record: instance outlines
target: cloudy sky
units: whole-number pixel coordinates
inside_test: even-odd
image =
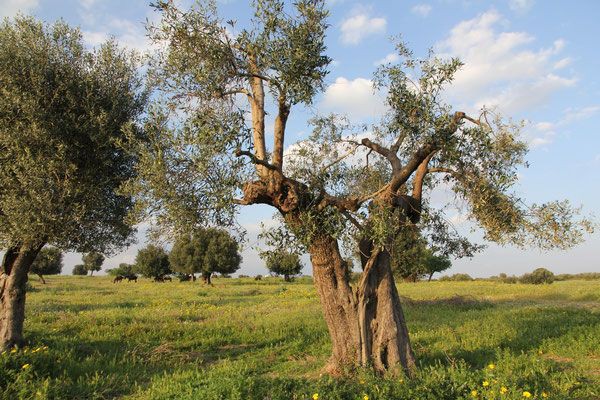
[[[580,0],[575,8],[570,2],[554,0],[517,0],[485,1],[481,0],[375,1],[330,0],[331,15],[327,41],[328,53],[333,60],[325,91],[317,100],[312,110],[302,110],[290,119],[288,142],[292,143],[306,135],[306,116],[312,111],[347,113],[354,122],[365,122],[377,117],[384,109],[381,98],[371,90],[372,74],[379,64],[397,60],[390,38],[400,35],[418,55],[424,55],[430,47],[444,55],[458,56],[465,63],[447,97],[458,110],[475,110],[482,106],[496,106],[507,115],[527,121],[526,136],[532,150],[528,157],[531,167],[521,172],[520,196],[533,203],[567,197],[574,204],[583,206],[583,213],[600,216],[600,84],[597,71],[600,60],[598,49],[600,2],[593,0]],[[0,17],[10,17],[20,12],[51,22],[61,18],[81,28],[86,43],[92,48],[112,36],[126,46],[142,51],[149,50],[144,24],[157,18],[146,0],[0,0]],[[503,272],[520,274],[543,265],[557,273],[589,271],[600,271],[600,234],[589,236],[586,243],[566,252],[543,252],[490,245],[484,252],[469,260],[456,260],[450,272],[466,272],[475,276],[487,276]],[[253,248],[261,220],[271,218],[271,209],[254,206],[241,211],[240,219],[248,230],[250,242],[245,251],[241,274],[266,273]],[[225,19],[247,20],[250,13],[247,0],[220,0],[220,5]],[[138,244],[106,261],[105,269],[122,262],[132,262],[138,247],[145,242],[141,231]],[[81,260],[78,254],[68,254],[65,272]],[[448,216],[460,228],[463,223],[460,214]],[[471,236],[476,239],[480,234],[474,231]],[[308,264],[304,272],[311,273]]]

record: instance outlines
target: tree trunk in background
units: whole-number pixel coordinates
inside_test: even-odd
[[[211,281],[211,273],[202,272],[203,283],[211,285],[212,284]]]
[[[291,280],[289,275],[285,274],[284,275],[284,281],[286,282],[290,282]]]
[[[37,274],[43,284],[46,284],[46,282],[42,275],[41,274]]]
[[[341,256],[337,242],[334,238],[322,237],[312,243],[309,250],[313,267],[313,276],[331,338],[333,349],[326,370],[333,374],[341,374],[348,369],[359,366],[371,366],[378,372],[402,370],[406,375],[412,375],[415,367],[415,358],[411,347],[406,324],[391,269],[389,252],[385,251],[374,251],[366,261],[363,274],[357,288],[353,291],[347,279],[344,261]]]
[[[36,246],[22,245],[23,246],[13,247],[8,249],[4,257],[0,274],[0,348],[6,349],[23,345],[23,326],[25,315],[26,284],[28,279],[28,273],[32,264],[43,245]]]

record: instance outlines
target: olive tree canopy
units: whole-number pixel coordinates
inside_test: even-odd
[[[265,262],[267,269],[273,274],[280,275],[284,275],[285,281],[290,281],[290,277],[299,274],[303,267],[298,254],[283,250],[273,250],[261,252],[260,256]]]
[[[135,259],[135,272],[147,277],[157,278],[171,273],[171,271],[168,254],[163,248],[151,244],[141,249],[139,249]]]
[[[24,314],[25,284],[29,267],[42,247],[47,243],[66,251],[110,253],[131,242],[134,229],[125,219],[132,206],[132,198],[119,192],[120,185],[134,176],[136,157],[121,148],[129,139],[140,139],[142,133],[135,125],[145,105],[146,97],[138,71],[138,58],[109,41],[91,52],[84,47],[81,32],[60,21],[48,26],[28,16],[0,22],[0,249],[6,250],[0,275],[0,346],[9,347],[20,342]]]

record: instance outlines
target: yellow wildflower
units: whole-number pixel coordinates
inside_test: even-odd
[[[492,363],[491,362],[488,366],[488,369],[492,370],[495,369],[495,365]]]
[[[365,384],[365,380],[362,379],[359,381],[361,385],[364,385]]]
[[[549,395],[545,392],[542,392],[541,394],[543,398],[547,398],[548,396]]]
[[[500,392],[501,394],[505,394],[508,390],[506,387],[502,386],[500,390]]]
[[[318,393],[314,393],[312,397],[313,400],[318,400],[319,398],[319,397]]]
[[[24,364],[21,368],[24,370],[30,368],[30,364],[26,363],[28,364]]]
[[[528,398],[530,398],[532,396],[530,392],[526,391],[523,392],[523,397]]]
[[[365,394],[363,398],[363,400],[369,400],[369,396]]]
[[[486,387],[490,385],[491,384],[487,381],[483,381],[482,384],[485,388]]]
[[[471,396],[473,397],[477,397],[478,395],[478,391],[476,390],[472,390],[471,392]]]
[[[16,347],[15,349],[14,347],[11,351],[11,353],[16,353],[17,351]]]

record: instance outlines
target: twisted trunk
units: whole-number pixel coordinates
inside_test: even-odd
[[[26,284],[28,279],[28,273],[32,264],[43,245],[29,245],[26,244],[9,248],[6,252],[2,264],[2,268],[0,272],[0,348],[6,349],[23,345],[23,326],[25,315]]]
[[[313,275],[332,342],[332,353],[326,369],[329,373],[340,374],[349,369],[359,366],[371,366],[380,372],[402,370],[406,375],[411,375],[415,367],[415,358],[411,347],[405,320],[391,270],[389,253],[385,251],[374,251],[366,262],[361,280],[354,291],[349,284],[346,273],[346,265],[340,254],[337,242],[334,238],[322,237],[312,243],[309,250],[313,267]]]

